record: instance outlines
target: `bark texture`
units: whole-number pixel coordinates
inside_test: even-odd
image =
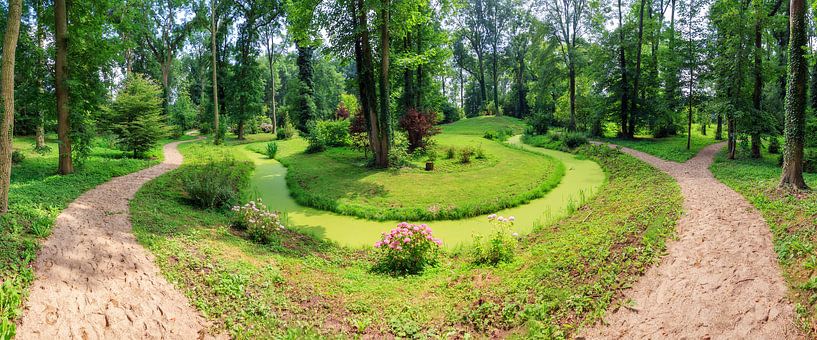
[[[804,0],[790,0],[790,28],[788,74],[787,80],[788,84],[785,102],[785,143],[783,169],[780,184],[780,188],[808,189],[803,177],[803,165],[805,134],[805,116],[806,82],[808,73],[804,50],[807,40]]]
[[[62,175],[70,174],[74,172],[72,157],[70,130],[69,93],[67,81],[67,73],[68,33],[66,0],[55,0],[54,4],[56,53],[55,62],[55,85],[58,125],[59,149],[59,159],[58,172]]]
[[[2,66],[0,77],[0,90],[2,94],[2,115],[0,115],[0,215],[8,212],[8,197],[10,185],[12,154],[12,144],[14,113],[14,73],[16,49],[19,32],[22,4],[22,0],[10,0],[9,4],[6,30],[3,41]]]

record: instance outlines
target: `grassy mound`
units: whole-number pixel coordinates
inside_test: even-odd
[[[764,158],[752,160],[746,152],[740,152],[736,160],[728,160],[722,151],[716,158],[710,169],[717,179],[741,194],[761,211],[773,234],[774,248],[778,255],[785,277],[791,289],[791,298],[796,304],[796,310],[801,318],[801,326],[811,335],[817,334],[817,275],[814,271],[817,266],[817,239],[814,234],[817,230],[817,193],[811,192],[794,195],[775,190],[781,175],[781,169],[778,165],[778,155],[770,155],[764,152]],[[812,189],[817,188],[817,174],[805,174],[806,182]]]
[[[258,245],[230,228],[228,215],[197,209],[183,203],[178,186],[173,184],[174,173],[166,174],[147,184],[130,204],[136,237],[155,254],[164,274],[184,291],[198,309],[220,330],[225,330],[235,338],[306,337],[339,335],[343,337],[501,337],[510,336],[569,337],[582,324],[596,319],[620,296],[619,291],[628,285],[659,257],[680,213],[682,199],[679,188],[670,177],[631,157],[603,147],[584,147],[582,155],[598,162],[608,174],[608,180],[597,196],[568,217],[552,225],[538,226],[534,232],[520,240],[514,261],[495,267],[471,265],[468,249],[444,253],[437,265],[416,276],[395,277],[372,272],[375,252],[337,246],[302,233],[276,245]],[[193,161],[205,153],[183,146],[186,161]]]
[[[557,185],[564,174],[564,168],[560,162],[550,157],[509,147],[500,143],[482,138],[477,129],[518,124],[519,120],[505,117],[468,119],[445,127],[446,132],[450,130],[470,133],[470,135],[444,133],[435,137],[437,156],[434,171],[425,171],[422,166],[425,159],[418,160],[414,166],[386,170],[369,168],[363,154],[350,148],[333,148],[320,153],[304,154],[305,142],[298,139],[279,142],[278,160],[287,167],[287,182],[292,197],[302,205],[343,214],[378,220],[426,220],[457,219],[485,214],[527,203],[533,199],[541,197]],[[467,148],[479,150],[486,156],[481,158],[475,153],[467,164],[461,161],[460,152]],[[473,126],[472,121],[487,122],[486,127]],[[447,150],[455,148],[454,157],[447,157]],[[252,149],[264,147],[259,144]]]

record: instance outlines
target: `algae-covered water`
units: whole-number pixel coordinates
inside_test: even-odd
[[[389,230],[401,221],[374,221],[301,206],[290,197],[286,182],[286,168],[278,162],[260,154],[241,148],[257,164],[252,180],[253,190],[271,210],[285,212],[287,216],[287,224],[352,247],[370,246],[379,239],[381,232]],[[577,207],[585,200],[595,195],[605,180],[605,174],[597,163],[589,160],[582,160],[571,154],[522,144],[519,135],[511,138],[508,142],[525,149],[550,156],[562,162],[565,167],[565,175],[558,186],[542,197],[520,206],[499,211],[496,214],[516,217],[515,231],[521,234],[529,233],[536,224],[543,225],[566,215],[570,206]],[[434,235],[442,240],[447,247],[470,243],[473,234],[489,234],[493,229],[486,215],[463,219],[425,222],[434,230]],[[413,223],[423,223],[423,221],[406,221]]]

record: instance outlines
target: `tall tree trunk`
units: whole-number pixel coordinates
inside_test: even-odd
[[[459,90],[460,108],[464,110],[464,80],[463,69],[461,66],[459,69]]]
[[[273,127],[272,133],[277,135],[277,105],[275,96],[276,94],[275,87],[274,52],[275,52],[274,37],[271,29],[270,28],[268,39],[268,59],[270,71],[270,80],[271,84],[270,95],[271,99],[270,101],[271,119]]]
[[[497,115],[501,115],[501,112],[498,99],[498,79],[497,60],[498,56],[497,53],[497,49],[496,36],[492,45],[492,52],[493,56],[492,61],[492,69],[493,91],[493,98],[494,106]]]
[[[807,66],[804,54],[807,38],[805,15],[805,5],[804,0],[790,0],[790,30],[787,95],[785,101],[785,140],[783,170],[779,186],[783,188],[808,189],[803,177],[803,165],[805,134],[805,109]]]
[[[380,159],[377,160],[376,164],[381,167],[389,167],[388,153],[389,147],[388,124],[390,120],[389,109],[390,101],[389,78],[390,39],[389,34],[390,10],[390,0],[381,0],[381,10],[380,44],[381,52],[380,87],[380,116],[377,122],[379,125],[378,131],[380,135],[378,139],[380,149],[382,153]]]
[[[377,100],[376,96],[373,65],[372,50],[369,38],[367,11],[363,0],[355,0],[353,4],[354,30],[357,34],[355,38],[355,49],[359,94],[361,98],[361,106],[362,112],[365,116],[369,130],[369,136],[370,146],[375,157],[375,164],[379,165],[384,164],[388,165],[388,150],[382,150],[382,144],[379,140],[380,135],[377,108]]]
[[[211,21],[210,25],[211,39],[212,74],[213,104],[214,129],[213,133],[214,137],[214,144],[219,145],[222,141],[222,137],[220,126],[219,117],[218,77],[217,72],[218,67],[217,56],[217,43],[216,4],[216,0],[211,0]]]
[[[22,0],[10,0],[8,4],[8,11],[7,24],[3,42],[2,63],[2,68],[0,76],[0,91],[2,95],[2,115],[0,115],[0,216],[8,211],[8,199],[10,183],[12,155],[12,146],[14,111],[14,75],[16,48],[18,39],[22,6]]]
[[[761,100],[763,80],[762,75],[762,61],[761,57],[762,45],[762,29],[760,13],[755,13],[754,34],[754,83],[752,100],[753,100],[754,115],[761,115]],[[761,158],[761,138],[760,131],[756,130],[760,127],[756,126],[751,134],[751,152],[753,158]]]
[[[568,129],[570,131],[576,131],[575,107],[576,89],[576,80],[575,63],[572,55],[569,59],[569,95],[570,115]]]
[[[624,42],[625,44],[622,16],[621,0],[618,0],[619,37],[619,66],[621,73],[621,89],[620,110],[621,134],[624,138],[629,136],[628,132],[629,96],[629,86],[627,77],[626,60]]]
[[[55,0],[54,4],[56,33],[55,36],[56,50],[55,65],[55,82],[56,100],[58,120],[58,136],[60,141],[59,148],[59,163],[58,172],[63,175],[74,173],[72,158],[70,131],[70,116],[68,104],[69,98],[67,72],[68,35],[67,28],[67,15],[66,0]]]
[[[36,18],[37,22],[36,29],[37,45],[39,50],[37,64],[41,69],[46,70],[47,68],[45,54],[45,34],[43,28],[43,20],[44,16],[43,11],[43,0],[36,0]],[[42,150],[45,146],[45,130],[44,126],[45,122],[45,112],[41,106],[37,108],[37,112],[35,132],[35,149]],[[38,77],[37,81],[38,87],[38,94],[42,96],[45,94],[44,83],[42,77]]]
[[[717,113],[717,116],[716,121],[717,119],[716,132],[715,139],[718,140],[722,140],[723,138],[722,134],[723,132],[723,117],[721,113]]]
[[[487,87],[485,79],[483,53],[479,52],[477,54],[478,61],[479,75],[478,81],[480,88],[480,105],[484,103],[487,98]]]
[[[640,103],[639,85],[641,74],[641,65],[643,41],[643,23],[645,4],[646,0],[641,0],[639,14],[639,22],[636,55],[636,68],[634,77],[633,94],[631,98],[631,112],[629,116],[629,123],[627,136],[631,138],[635,136],[636,122],[636,118],[640,110],[639,101]]]

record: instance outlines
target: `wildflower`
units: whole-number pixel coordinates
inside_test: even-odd
[[[405,238],[403,239],[404,243],[410,243],[411,239],[407,237],[408,238]]]
[[[514,237],[519,237],[519,234],[517,232],[513,232],[512,235]]]
[[[515,221],[515,217],[513,216],[511,216],[507,219],[511,222]]]
[[[497,218],[497,214],[492,214],[488,216],[488,218],[489,220],[493,220]]]

